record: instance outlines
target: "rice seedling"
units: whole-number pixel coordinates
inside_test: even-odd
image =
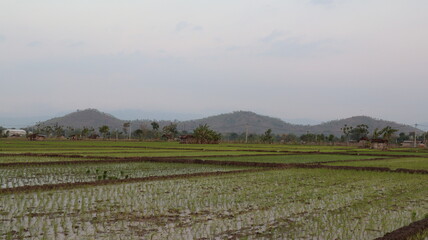
[[[76,189],[0,195],[0,212],[8,212],[8,216],[1,215],[0,237],[17,236],[29,228],[31,236],[43,236],[50,238],[61,236],[68,238],[143,238],[152,239],[225,238],[232,237],[253,239],[266,238],[287,239],[311,238],[334,239],[368,239],[377,237],[425,216],[428,209],[428,190],[424,186],[428,176],[407,174],[339,171],[320,169],[289,169],[273,171],[227,175],[222,176],[90,187]]]

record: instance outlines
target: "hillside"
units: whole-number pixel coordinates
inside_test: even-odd
[[[180,130],[191,130],[201,125],[205,124],[209,125],[212,129],[222,133],[229,133],[233,132],[240,133],[245,132],[247,127],[249,133],[255,133],[259,134],[263,133],[270,128],[273,132],[278,133],[285,133],[294,132],[297,134],[305,133],[306,127],[301,125],[295,125],[287,123],[280,119],[267,116],[260,115],[252,112],[246,111],[236,111],[232,113],[222,114],[201,119],[182,122],[178,125]]]
[[[40,123],[42,126],[53,125],[57,124],[63,126],[77,128],[89,127],[93,127],[96,129],[104,125],[110,126],[110,129],[122,129],[123,123],[124,121],[117,118],[109,114],[101,112],[95,109],[86,109],[84,110],[78,110],[75,112],[66,115],[62,117],[53,118],[49,120]]]
[[[331,121],[313,126],[307,125],[298,125],[287,123],[280,119],[256,114],[256,113],[244,111],[238,111],[226,114],[222,114],[201,119],[183,122],[178,125],[181,130],[190,130],[195,128],[201,124],[207,124],[214,130],[224,133],[234,132],[239,133],[245,132],[246,126],[248,126],[248,132],[260,134],[265,132],[269,127],[275,133],[279,134],[286,133],[292,133],[298,135],[304,134],[308,132],[327,135],[332,134],[338,136],[342,135],[341,129],[345,124],[349,126],[356,126],[360,124],[365,124],[369,126],[369,130],[372,131],[377,128],[381,129],[387,126],[400,130],[397,132],[404,132],[406,133],[415,131],[415,128],[407,125],[395,123],[396,122],[382,120],[364,116],[359,116],[338,120]]]
[[[216,131],[223,133],[244,133],[247,128],[249,133],[263,134],[269,127],[276,134],[284,134],[292,133],[298,135],[308,133],[322,133],[327,135],[332,134],[338,136],[342,135],[341,129],[345,124],[349,126],[355,126],[361,124],[365,124],[369,126],[369,130],[372,131],[376,128],[381,128],[389,126],[399,130],[399,132],[403,132],[407,133],[415,131],[414,127],[389,121],[381,120],[365,116],[359,116],[338,120],[331,121],[313,126],[307,125],[297,125],[288,123],[280,119],[261,115],[247,111],[237,111],[230,113],[222,114],[205,118],[187,121],[177,122],[179,130],[185,130],[190,132],[200,125],[206,124]],[[41,125],[53,125],[57,123],[62,126],[68,126],[76,128],[93,127],[96,129],[103,125],[107,125],[112,129],[117,129],[122,130],[122,126],[125,121],[117,118],[109,114],[101,112],[95,109],[87,109],[68,114],[62,117],[54,118],[41,123]],[[151,130],[150,120],[133,120],[131,126],[133,130],[143,127]],[[166,125],[171,123],[171,121],[158,121],[161,128]],[[422,130],[416,129],[420,132]]]
[[[312,132],[317,133],[332,134],[338,136],[342,135],[341,129],[345,124],[349,126],[356,126],[360,124],[364,124],[368,126],[370,132],[374,131],[377,128],[381,129],[387,126],[389,126],[395,129],[398,129],[398,132],[402,132],[407,133],[415,131],[421,131],[410,126],[389,121],[384,120],[376,119],[366,116],[356,116],[354,117],[344,119],[331,121],[324,123],[312,126],[310,126],[309,131]]]

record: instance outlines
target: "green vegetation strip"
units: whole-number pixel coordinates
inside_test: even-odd
[[[259,152],[233,151],[226,151],[222,152],[218,151],[217,152],[207,151],[193,151],[195,152],[189,151],[175,151],[177,152],[159,153],[117,153],[113,154],[107,153],[101,153],[87,154],[87,156],[104,156],[127,157],[195,157],[218,156],[230,156],[237,155],[235,156],[244,155],[258,155],[261,153]],[[272,152],[271,155],[281,154],[285,153]]]
[[[52,191],[34,191],[26,193],[13,193],[0,195],[0,238],[9,239],[35,238],[58,239],[95,239],[226,239],[230,238],[261,239],[373,239],[423,218],[428,211],[428,190],[425,184],[428,180],[428,175],[393,174],[387,173],[336,171],[325,169],[290,169],[284,170],[257,171],[236,173],[230,172],[215,176],[199,178],[188,177],[177,179],[166,179],[172,177],[161,177],[164,181],[154,178],[150,181],[130,183],[112,181],[119,184],[63,189],[52,189]]]
[[[376,159],[380,156],[361,156],[355,155],[319,154],[303,154],[299,155],[295,154],[289,154],[287,155],[279,155],[247,156],[243,156],[231,157],[233,156],[222,157],[218,156],[214,157],[210,156],[211,157],[206,157],[200,158],[206,160],[217,160],[251,162],[258,162],[281,163],[311,163],[332,161],[353,160],[358,160],[374,158]]]
[[[411,169],[428,170],[428,158],[399,158],[397,159],[389,159],[370,161],[371,160],[365,161],[340,162],[328,163],[324,164],[326,165],[333,166],[345,166],[368,167],[384,167],[392,169],[401,169],[399,168]]]
[[[213,160],[205,160],[190,158],[164,157],[161,158],[157,157],[130,157],[126,158],[110,157],[100,157],[100,159],[93,159],[90,157],[80,156],[78,155],[74,157],[81,158],[75,161],[68,159],[65,161],[32,162],[24,163],[25,162],[4,163],[0,163],[0,167],[27,166],[56,165],[61,164],[65,165],[72,164],[84,164],[107,163],[145,162],[168,163],[198,164],[217,165],[237,166],[256,167],[268,167],[272,168],[276,167],[283,168],[321,168],[341,170],[377,171],[382,172],[402,172],[411,173],[428,174],[428,170],[403,169],[401,168],[393,170],[383,167],[368,167],[346,166],[333,166],[316,164],[294,163],[276,163],[255,161],[251,162],[239,161]]]
[[[407,156],[428,156],[428,150],[422,149],[408,149],[398,148],[387,151],[381,151],[370,149],[364,149],[353,146],[309,145],[270,144],[231,144],[227,143],[221,144],[210,144],[206,145],[194,144],[180,144],[176,142],[151,142],[129,141],[60,141],[56,140],[48,141],[28,141],[22,140],[0,139],[0,152],[6,152],[10,153],[17,152],[63,152],[78,151],[85,152],[96,150],[103,151],[150,151],[206,151],[217,152],[238,151],[250,152],[252,151],[263,152],[302,153],[318,153],[355,154],[362,154],[386,156],[390,155]]]

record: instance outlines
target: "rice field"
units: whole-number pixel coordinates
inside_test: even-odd
[[[24,166],[26,165],[0,168],[0,188],[11,188],[50,184],[76,183],[87,182],[93,182],[105,180],[127,179],[171,175],[200,173],[201,172],[220,172],[236,170],[248,169],[247,167],[231,166],[200,165],[194,164],[181,164],[142,162],[129,162],[125,163],[83,164],[40,165]]]
[[[320,162],[341,161],[372,159],[384,158],[386,157],[372,156],[346,155],[313,154],[291,154],[287,155],[281,155],[259,156],[239,156],[235,157],[231,156],[225,157],[203,157],[200,159],[209,160],[220,160],[229,161],[252,162],[258,162],[281,163],[316,163]]]
[[[421,149],[394,149],[387,151],[377,151],[350,147],[253,144],[183,145],[171,142],[49,141],[37,142],[2,139],[0,143],[0,239],[376,239],[391,232],[406,231],[407,225],[428,221],[428,152]],[[408,233],[407,239],[427,239],[427,227],[419,227],[416,232]]]
[[[400,158],[396,159],[377,160],[373,161],[366,161],[342,162],[326,163],[326,165],[343,166],[348,166],[369,167],[386,167],[392,169],[396,169],[403,168],[407,169],[424,170],[428,170],[428,158]]]

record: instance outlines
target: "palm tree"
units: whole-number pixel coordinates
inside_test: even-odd
[[[390,141],[391,138],[394,133],[398,131],[397,129],[394,129],[389,126],[386,127],[382,129],[380,134],[383,134],[383,139],[386,140]]]
[[[381,130],[380,132],[378,128],[376,128],[373,133],[372,139],[378,139],[381,134]]]

